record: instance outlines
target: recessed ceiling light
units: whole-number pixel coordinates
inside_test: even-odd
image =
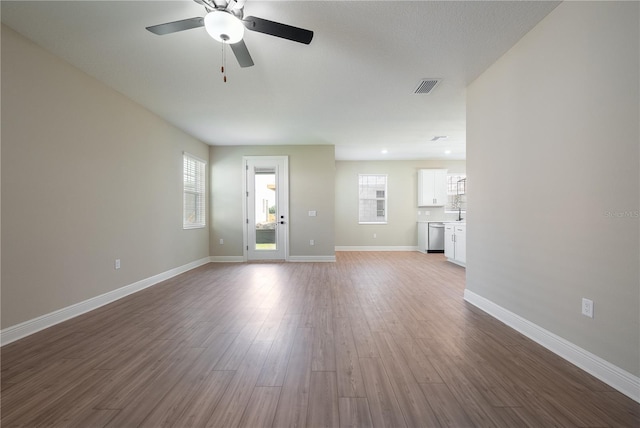
[[[451,150],[447,150],[443,153],[447,154],[451,154],[452,153]]]
[[[380,152],[383,154],[387,154],[388,152],[388,150],[386,149],[384,149]]]

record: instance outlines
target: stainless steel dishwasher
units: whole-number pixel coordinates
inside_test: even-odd
[[[444,253],[444,224],[440,223],[430,222],[428,226],[428,253]]]

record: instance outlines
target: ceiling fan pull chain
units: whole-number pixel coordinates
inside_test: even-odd
[[[223,75],[223,82],[227,83],[227,79],[225,71],[226,61],[226,54],[225,47],[226,43],[221,43],[222,47],[222,61],[221,72]]]

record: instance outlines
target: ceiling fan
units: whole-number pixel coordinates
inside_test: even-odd
[[[249,67],[255,65],[243,39],[244,29],[258,32],[309,45],[313,37],[313,31],[300,28],[252,16],[244,17],[244,4],[246,0],[194,0],[195,2],[204,6],[207,13],[204,17],[197,17],[146,27],[148,31],[158,35],[163,35],[205,26],[204,27],[211,37],[225,44],[229,44],[238,62],[241,67]]]

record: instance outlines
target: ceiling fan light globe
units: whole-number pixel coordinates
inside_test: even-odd
[[[205,16],[204,21],[205,29],[211,37],[220,42],[230,44],[234,44],[242,40],[244,33],[244,26],[241,21],[230,13],[219,10],[214,10]]]

